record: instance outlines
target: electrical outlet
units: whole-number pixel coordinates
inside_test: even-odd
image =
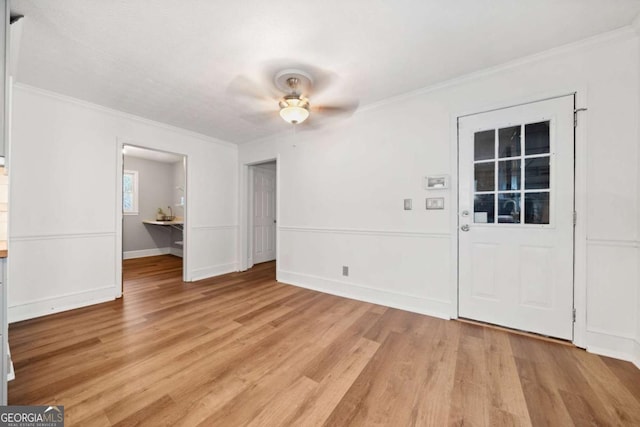
[[[349,276],[349,267],[347,266],[343,266],[342,269],[342,275],[345,276]]]

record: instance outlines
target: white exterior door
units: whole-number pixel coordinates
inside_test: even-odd
[[[573,264],[574,200],[574,96],[567,96],[464,117],[459,122],[459,316],[467,318],[569,340],[573,340]]]
[[[276,175],[275,170],[266,169],[254,166],[253,171],[253,263],[258,263],[275,260],[276,256]]]

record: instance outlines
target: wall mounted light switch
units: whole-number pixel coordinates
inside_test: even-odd
[[[412,210],[412,199],[404,199],[404,210]]]
[[[440,210],[444,209],[444,198],[426,198],[426,209],[429,210]]]

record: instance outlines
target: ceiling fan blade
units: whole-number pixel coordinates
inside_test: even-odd
[[[356,111],[359,105],[359,101],[352,101],[347,103],[334,105],[322,105],[316,106],[312,105],[311,109],[312,113],[324,116],[348,116],[352,114]]]
[[[335,74],[331,72],[310,65],[283,59],[266,62],[259,73],[238,75],[230,83],[227,88],[227,92],[230,96],[236,110],[241,118],[249,122],[264,126],[271,126],[279,120],[279,104],[285,95],[302,99],[312,93],[316,94],[329,86],[335,78]],[[311,117],[300,125],[300,130],[310,130],[323,126],[325,120],[329,120],[333,118],[350,116],[359,106],[359,101],[349,101],[330,105],[322,104],[316,106],[311,98]],[[252,102],[247,106],[243,106],[243,102],[236,98],[246,98]],[[292,84],[294,77],[296,81]]]
[[[254,100],[270,101],[279,99],[279,94],[274,95],[270,89],[264,87],[243,75],[238,75],[228,84],[226,92],[232,96],[240,96],[250,98]]]
[[[313,83],[310,95],[318,95],[329,87],[336,79],[336,74],[334,73],[317,67],[309,66],[309,71],[313,77]]]
[[[316,67],[309,65],[304,64],[300,64],[300,68],[304,70],[311,75],[313,81],[311,87],[303,94],[308,97],[311,96],[315,96],[319,94],[328,88],[336,79],[336,75],[332,72]]]
[[[277,109],[274,109],[274,111],[266,111],[251,113],[246,113],[240,114],[240,117],[245,120],[254,124],[261,125],[263,126],[267,124],[277,122],[277,120],[281,120]]]

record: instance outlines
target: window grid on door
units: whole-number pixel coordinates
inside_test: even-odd
[[[497,224],[550,224],[551,160],[550,121],[541,121],[476,132],[474,136],[474,223]]]

